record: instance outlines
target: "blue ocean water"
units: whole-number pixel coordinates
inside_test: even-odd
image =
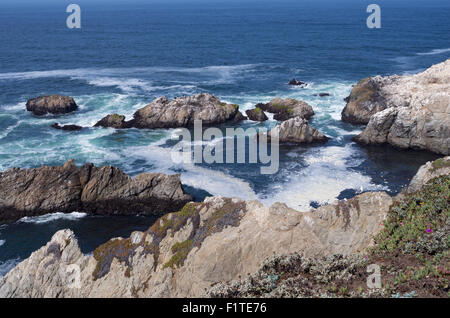
[[[0,4],[0,171],[13,167],[32,167],[61,164],[74,157],[79,165],[88,162],[117,165],[132,175],[142,172],[182,173],[182,183],[200,199],[205,193],[261,200],[268,205],[279,200],[300,211],[369,190],[383,190],[395,194],[409,181],[419,166],[436,156],[424,152],[395,150],[389,147],[360,147],[350,140],[364,128],[340,122],[340,113],[353,84],[366,76],[415,73],[450,57],[450,4],[446,1],[378,1],[382,9],[382,28],[377,30],[366,28],[368,1],[200,1],[130,2],[78,1],[82,9],[82,29],[73,31],[66,27],[68,1],[50,1],[39,3],[5,1]],[[245,110],[276,97],[289,97],[301,99],[311,104],[316,112],[311,124],[332,138],[328,144],[321,146],[282,147],[279,173],[263,177],[256,166],[249,165],[177,165],[168,160],[168,143],[175,130],[142,130],[86,129],[80,132],[61,132],[48,127],[54,122],[92,126],[106,114],[119,113],[131,117],[134,112],[159,96],[175,97],[207,91]],[[144,229],[155,220],[149,218],[91,218],[77,215],[55,216],[0,227],[0,274],[44,244],[57,229],[70,227],[75,230],[84,251],[89,252],[97,245],[114,236],[125,235],[136,229]],[[27,98],[45,94],[66,94],[74,97],[81,109],[67,116],[36,118],[24,110]],[[286,84],[293,77],[310,84],[306,89],[291,87]],[[247,121],[242,127],[272,127],[275,121],[262,124]],[[315,96],[323,92],[330,93],[329,97]]]

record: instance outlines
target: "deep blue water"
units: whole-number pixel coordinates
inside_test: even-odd
[[[366,27],[368,1],[282,1],[200,2],[130,3],[79,1],[82,11],[82,30],[70,30],[65,26],[67,1],[55,1],[38,5],[5,1],[0,6],[0,171],[13,167],[32,167],[61,164],[72,157],[79,163],[114,164],[132,175],[142,172],[155,171],[168,173],[181,172],[183,182],[192,193],[257,198],[268,204],[280,200],[295,208],[306,210],[311,205],[321,204],[369,190],[384,190],[394,194],[407,184],[420,165],[436,156],[422,152],[394,150],[388,147],[360,147],[350,141],[363,128],[342,123],[339,116],[353,84],[366,76],[415,73],[450,57],[450,6],[448,1],[378,1],[382,9],[382,29],[372,31]],[[262,176],[254,165],[175,165],[168,159],[167,143],[174,130],[139,130],[88,129],[72,133],[56,131],[48,127],[54,122],[91,126],[104,116],[116,112],[129,116],[155,98],[164,95],[171,97],[208,91],[226,101],[239,104],[243,110],[276,97],[290,97],[306,100],[317,112],[311,124],[333,138],[326,146],[286,147],[281,148],[280,170],[276,175]],[[47,241],[56,230],[69,227],[75,230],[84,251],[89,252],[97,245],[113,236],[127,235],[136,229],[144,229],[154,221],[149,218],[80,218],[74,215],[63,218],[29,220],[0,228],[0,276],[16,261],[23,258]],[[77,113],[58,117],[35,118],[24,110],[27,98],[54,93],[73,96],[81,108]],[[307,89],[292,88],[285,84],[293,77],[311,84]],[[243,127],[272,127],[276,122],[270,121],[264,124],[246,122]],[[321,98],[314,95],[323,92],[331,93],[331,97]]]

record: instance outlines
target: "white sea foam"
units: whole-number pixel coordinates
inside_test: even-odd
[[[4,261],[0,261],[0,278],[4,276],[12,269],[18,264],[21,262],[21,259],[17,258],[16,259],[12,259]]]
[[[256,194],[248,183],[238,178],[233,177],[223,172],[213,170],[190,164],[183,163],[177,164],[173,163],[171,159],[171,149],[166,149],[152,145],[152,146],[129,148],[126,150],[132,157],[144,159],[153,165],[155,171],[171,174],[182,171],[181,180],[183,184],[207,191],[213,195],[232,197],[237,197],[243,199],[256,199]]]
[[[450,48],[447,48],[443,49],[434,49],[428,52],[421,53],[417,53],[417,55],[423,56],[424,55],[436,55],[445,53],[450,52]]]
[[[293,208],[303,211],[309,211],[311,200],[320,204],[325,204],[333,202],[343,190],[350,189],[357,189],[361,191],[372,190],[386,190],[386,188],[372,183],[370,177],[348,169],[350,167],[359,165],[361,161],[353,158],[350,145],[343,147],[328,147],[308,150],[305,157],[305,162],[309,165],[297,175],[287,175],[285,182],[273,186],[271,197],[262,199],[265,204],[269,205],[278,202],[283,202]]]
[[[206,74],[217,75],[223,80],[229,79],[238,72],[243,71],[250,70],[258,64],[248,64],[246,65],[218,66],[211,66],[196,68],[170,67],[143,67],[121,68],[102,68],[104,69],[94,68],[62,69],[43,71],[19,72],[0,73],[0,80],[27,80],[41,78],[47,78],[66,77],[75,79],[84,78],[89,78],[94,79],[95,77],[112,76],[139,75],[157,73],[168,73]]]
[[[0,240],[0,248],[3,244],[4,246],[4,243],[7,241],[3,240]]]
[[[19,220],[18,222],[23,223],[29,223],[40,224],[52,222],[56,220],[70,220],[72,221],[77,220],[83,218],[88,214],[79,212],[66,213],[62,213],[58,212],[56,213],[52,213],[34,217],[25,217]]]

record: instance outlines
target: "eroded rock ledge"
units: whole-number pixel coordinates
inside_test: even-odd
[[[78,168],[72,160],[67,162],[62,166],[51,167],[45,166],[34,169],[22,169],[14,168],[0,173],[0,222],[8,222],[17,220],[25,216],[33,216],[56,212],[67,212],[81,211],[93,214],[118,214],[122,215],[151,214],[160,215],[169,211],[176,211],[193,198],[184,193],[178,174],[170,176],[156,173],[144,173],[137,176],[133,179],[117,168],[111,166],[97,167],[90,163]]]
[[[442,63],[433,66],[424,72],[414,75],[400,76],[396,75],[385,77],[378,76],[362,80],[354,87],[351,94],[347,99],[347,104],[342,113],[342,120],[356,124],[368,124],[363,133],[356,137],[355,141],[364,144],[380,144],[387,143],[400,148],[422,149],[445,155],[450,154],[450,59]]]

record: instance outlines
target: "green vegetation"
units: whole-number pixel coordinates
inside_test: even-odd
[[[450,166],[450,160],[449,160],[445,158],[441,158],[433,162],[432,165],[433,167],[432,172],[436,172],[434,171],[445,168],[449,168]]]
[[[173,268],[182,266],[192,246],[193,242],[192,240],[188,240],[181,243],[176,243],[176,244],[172,246],[171,250],[173,254],[173,255],[169,261],[165,264],[164,264],[163,268]]]
[[[298,254],[274,256],[265,261],[258,272],[245,279],[231,283],[221,283],[208,290],[208,296],[237,298],[254,297],[395,297],[450,297],[450,176],[446,175],[432,180],[417,193],[406,195],[392,206],[387,219],[384,223],[384,229],[375,238],[375,244],[365,256],[344,257],[337,255],[324,259],[310,259]],[[382,285],[380,289],[369,289],[367,285],[367,269],[372,263],[381,267],[381,281]],[[346,216],[348,212],[346,206],[339,206],[336,212]],[[271,278],[280,277],[275,281]],[[439,167],[442,162],[436,162]]]

